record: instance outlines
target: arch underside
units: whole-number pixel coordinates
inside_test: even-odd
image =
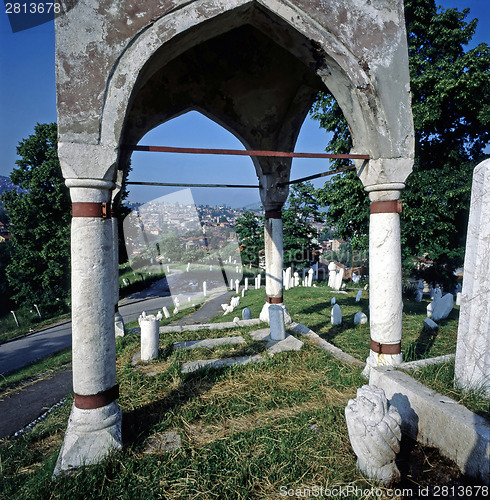
[[[337,100],[349,125],[355,153],[369,154],[373,160],[360,174],[365,185],[387,182],[403,182],[410,171],[413,154],[413,131],[408,90],[408,71],[404,67],[406,60],[406,45],[403,27],[396,27],[396,8],[384,19],[375,19],[371,6],[361,7],[351,0],[360,17],[366,8],[366,25],[352,28],[353,40],[339,40],[339,32],[320,24],[306,12],[311,7],[280,0],[234,1],[214,0],[212,9],[199,0],[181,5],[178,9],[162,16],[140,31],[126,44],[109,73],[101,107],[98,144],[118,151],[118,170],[125,170],[130,156],[129,151],[117,150],[122,144],[135,145],[149,130],[189,110],[197,110],[229,130],[248,148],[293,151],[300,128],[319,90],[329,90]],[[259,177],[273,174],[276,178],[268,188],[274,189],[289,178],[290,159],[253,159]],[[363,37],[368,46],[380,35],[378,51],[368,61],[362,46]],[[68,142],[79,142],[71,139],[62,121],[60,140],[65,134]],[[381,34],[368,32],[379,25],[386,31]],[[82,135],[80,141],[93,144],[93,139]],[[337,2],[339,11],[351,7]],[[107,171],[106,178],[114,175]]]

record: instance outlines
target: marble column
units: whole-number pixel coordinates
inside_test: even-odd
[[[283,230],[282,215],[280,210],[265,211],[265,220],[264,235],[266,267],[266,293],[268,302],[278,304],[283,302]]]
[[[73,386],[75,397],[67,429],[54,474],[79,466],[97,463],[112,451],[122,447],[121,426],[122,411],[116,401],[118,397],[118,387],[116,383],[116,360],[114,318],[114,262],[113,231],[110,211],[111,191],[115,186],[112,182],[99,179],[67,179],[65,184],[69,187],[72,201],[71,254],[72,290],[72,316]]]
[[[283,301],[283,227],[281,209],[265,210],[264,240],[265,248],[266,280],[266,303],[263,308],[260,315],[260,319],[265,322],[269,322],[269,313],[268,309],[271,304],[277,304],[284,308]]]
[[[401,205],[400,194],[405,184],[383,184],[366,187],[371,203],[370,225],[369,232],[369,279],[370,331],[371,339],[370,352],[363,375],[368,376],[371,366],[390,365],[399,365],[402,361],[401,347],[402,327],[402,311],[403,307],[402,294],[400,221]]]
[[[465,391],[472,390],[481,390],[490,397],[490,220],[489,216],[490,210],[490,160],[485,160],[475,168],[473,175],[470,209],[464,266],[463,285],[462,289],[455,364],[455,386]]]

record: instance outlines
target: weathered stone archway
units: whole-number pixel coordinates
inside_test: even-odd
[[[193,0],[171,0],[134,5],[130,0],[111,1],[80,0],[72,10],[56,20],[59,147],[60,162],[73,200],[72,259],[74,379],[75,403],[59,462],[59,470],[95,461],[121,444],[120,421],[115,375],[113,231],[106,212],[114,190],[131,154],[120,146],[133,145],[150,129],[190,109],[197,109],[236,134],[248,148],[292,151],[302,123],[318,90],[327,87],[339,102],[352,132],[353,152],[371,155],[368,164],[357,163],[358,173],[373,203],[370,234],[372,362],[397,362],[401,327],[401,293],[399,223],[399,197],[413,160],[413,135],[409,91],[408,62],[402,0],[374,0],[368,4],[361,0]],[[274,257],[268,260],[268,296],[271,303],[282,303],[281,211],[288,189],[278,184],[289,179],[290,159],[254,158],[254,163],[261,187],[261,197],[268,215],[267,232]]]

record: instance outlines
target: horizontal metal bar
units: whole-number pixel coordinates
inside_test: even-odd
[[[349,167],[344,167],[333,170],[326,172],[309,176],[279,184],[283,186],[288,185],[294,184],[310,180],[322,177],[333,175],[337,173],[344,172],[344,171],[355,170],[355,167],[351,166],[347,166]]]
[[[169,183],[147,182],[142,182],[134,181],[132,182],[126,182],[126,185],[142,185],[153,186],[176,187],[194,187],[217,188],[252,188],[257,189],[260,187],[257,185],[237,185],[215,184],[200,184],[178,183]]]
[[[353,154],[339,154],[317,153],[305,153],[285,152],[261,150],[246,150],[224,149],[189,148],[172,147],[162,146],[122,145],[120,149],[136,151],[157,152],[195,154],[227,155],[246,156],[277,157],[300,158],[312,158],[335,159],[357,159],[370,160],[369,155]]]

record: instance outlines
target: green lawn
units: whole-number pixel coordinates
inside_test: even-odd
[[[0,441],[0,481],[2,485],[2,497],[16,499],[80,498],[163,499],[263,499],[282,498],[286,489],[322,487],[331,489],[350,486],[369,491],[373,484],[356,473],[356,458],[350,446],[344,416],[344,409],[349,398],[355,397],[357,388],[367,382],[359,376],[361,369],[348,366],[307,342],[300,352],[283,353],[262,363],[184,374],[180,373],[180,363],[193,359],[258,352],[261,348],[248,337],[247,330],[234,328],[224,331],[203,331],[165,334],[161,336],[161,351],[158,359],[146,365],[132,366],[132,357],[139,349],[139,336],[131,334],[117,340],[117,377],[120,387],[119,403],[123,410],[123,430],[124,448],[99,465],[81,469],[52,483],[51,476],[67,424],[71,400],[23,437]],[[366,358],[369,347],[369,333],[366,325],[355,328],[351,324],[354,313],[361,309],[367,312],[366,291],[360,305],[355,303],[356,291],[335,295],[344,315],[344,325],[338,329],[330,326],[330,293],[323,287],[296,289],[285,292],[285,301],[295,321],[304,323],[323,337],[361,359]],[[248,340],[245,345],[193,352],[173,351],[172,342],[241,334]],[[448,470],[457,479],[457,475],[443,459],[430,455],[430,462],[420,464],[420,475],[407,478],[408,485],[433,484],[435,471]],[[404,318],[407,337],[404,341],[405,349],[420,340],[424,315],[417,315],[417,309],[406,304]],[[167,431],[176,431],[182,438],[182,447],[174,452],[151,453],[147,448],[150,438],[157,438]],[[430,345],[428,355],[442,354],[455,347],[446,339],[439,343],[439,336],[448,337],[456,318],[450,318]],[[240,308],[248,306],[257,318],[265,298],[263,290],[249,292],[241,302]],[[219,320],[231,320],[242,313],[238,310],[231,315],[220,316]],[[384,491],[384,498],[401,498]],[[362,494],[348,498],[373,498]]]

